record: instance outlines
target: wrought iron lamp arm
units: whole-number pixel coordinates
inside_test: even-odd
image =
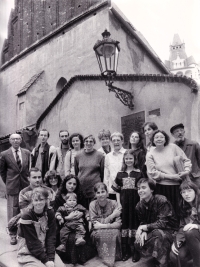
[[[113,82],[106,82],[106,84],[108,87],[109,92],[114,92],[116,97],[117,98],[126,106],[128,106],[132,111],[134,108],[133,97],[132,93],[125,90],[124,90],[112,85]]]

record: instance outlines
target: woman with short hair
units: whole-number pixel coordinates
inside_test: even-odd
[[[98,138],[101,143],[102,146],[96,151],[98,151],[102,152],[104,156],[110,152],[111,152],[110,140],[111,134],[109,130],[104,130],[104,129],[100,131],[98,135]]]
[[[121,219],[120,217],[121,209],[115,200],[108,199],[108,192],[107,187],[104,183],[100,182],[94,185],[94,190],[96,199],[90,203],[89,211],[90,217],[92,224],[92,231],[91,236],[92,240],[95,245],[98,252],[98,256],[102,259],[103,263],[110,267],[114,266],[115,260],[121,260],[122,255],[121,246],[121,235],[120,231],[121,225]]]
[[[103,181],[104,171],[104,158],[103,154],[95,149],[94,148],[96,141],[92,134],[88,136],[84,138],[84,149],[79,153],[75,156],[74,166],[75,168],[75,173],[77,176],[80,182],[81,188],[82,190],[87,203],[86,206],[87,210],[89,208],[89,204],[94,197],[94,193],[93,189],[94,185],[98,182]]]
[[[158,130],[153,133],[152,138],[152,144],[155,148],[150,150],[147,154],[146,157],[147,173],[149,177],[155,180],[157,185],[155,194],[160,194],[166,196],[169,201],[171,202],[174,209],[177,215],[179,209],[178,204],[179,198],[179,186],[182,181],[183,177],[189,173],[191,169],[191,162],[186,156],[182,149],[181,149],[176,145],[169,142],[169,137],[164,131]],[[179,157],[182,163],[184,171],[178,172],[176,168],[176,159]]]
[[[55,195],[56,195],[61,184],[62,180],[62,178],[61,178],[59,173],[54,170],[49,170],[51,171],[47,171],[47,173],[46,173],[44,178],[45,184],[47,187],[52,188],[53,192],[54,190]]]

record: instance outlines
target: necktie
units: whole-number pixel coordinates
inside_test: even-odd
[[[21,170],[22,167],[20,158],[18,154],[18,150],[15,150],[16,154],[16,161],[19,168]]]

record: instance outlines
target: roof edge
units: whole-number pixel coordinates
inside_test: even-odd
[[[156,74],[121,74],[123,75],[118,75],[115,77],[115,81],[135,81],[140,82],[144,81],[155,82],[181,82],[188,86],[190,89],[191,87],[191,93],[197,93],[199,89],[199,88],[195,80],[186,76],[176,75]],[[75,82],[80,81],[102,81],[106,80],[100,75],[77,75],[75,76],[74,76],[65,84],[63,88],[39,117],[36,123],[36,129],[39,129],[39,127],[42,121],[56,104],[61,98]]]
[[[159,66],[165,73],[165,74],[169,74],[170,72],[164,64],[159,57],[155,57],[155,56],[151,50],[149,48],[138,35],[135,31],[133,27],[133,26],[130,25],[128,21],[127,23],[124,19],[112,5],[110,8],[109,8],[115,17],[122,23],[124,27],[128,28],[127,29],[135,38],[148,52],[150,55]]]

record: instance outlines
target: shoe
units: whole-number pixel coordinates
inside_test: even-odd
[[[56,249],[56,251],[60,252],[64,252],[65,253],[66,252],[66,248],[64,244],[59,245]]]
[[[140,253],[136,250],[135,250],[132,256],[132,262],[138,262],[140,259]]]
[[[79,238],[77,238],[75,244],[76,246],[80,246],[85,244],[87,242],[81,237]]]
[[[125,254],[122,258],[122,261],[127,261],[129,258],[130,257],[129,254]]]
[[[9,237],[11,237],[10,244],[12,245],[16,245],[17,244],[17,240],[16,236],[12,235]]]

